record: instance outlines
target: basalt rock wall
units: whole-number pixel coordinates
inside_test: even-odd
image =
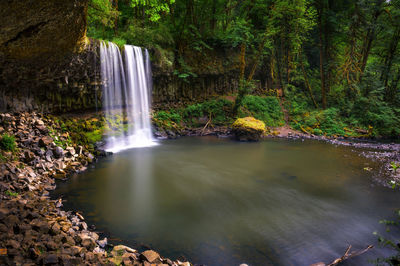
[[[55,59],[51,58],[47,60],[43,60],[39,58],[19,60],[6,59],[0,63],[0,110],[22,111],[59,112],[76,111],[94,108],[101,105],[100,69],[99,70],[98,41],[93,41],[85,45],[85,49],[78,53],[68,52],[62,57]]]
[[[51,1],[45,0],[1,0],[0,6],[0,111],[9,110],[20,111],[24,110],[59,111],[84,108],[96,105],[96,101],[93,92],[98,88],[95,84],[98,73],[96,60],[97,42],[91,41],[86,38],[88,0],[55,0]]]
[[[52,1],[44,0],[2,0],[0,4],[0,78],[0,111],[16,111],[65,112],[101,109],[102,99],[100,71],[99,41],[86,38],[87,10],[88,0],[56,0]],[[153,103],[159,108],[203,100],[218,95],[230,94],[236,91],[238,86],[238,71],[236,67],[226,68],[222,63],[230,56],[215,52],[208,56],[192,56],[193,71],[199,75],[183,79],[178,77],[172,69],[161,68],[155,63],[153,69]],[[202,68],[202,64],[208,66]]]

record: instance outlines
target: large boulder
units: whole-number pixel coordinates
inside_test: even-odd
[[[232,125],[232,131],[237,139],[241,141],[259,141],[260,139],[263,135],[265,131],[265,123],[252,117],[246,117],[244,118],[238,118]]]

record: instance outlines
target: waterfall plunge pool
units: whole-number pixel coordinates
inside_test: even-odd
[[[367,265],[377,257],[389,255],[387,250],[377,247],[377,237],[372,232],[384,233],[385,227],[378,222],[383,219],[393,219],[400,202],[399,192],[374,184],[373,173],[363,170],[364,166],[376,169],[376,164],[348,148],[312,141],[267,140],[259,143],[243,143],[211,137],[187,137],[176,140],[166,140],[156,147],[126,150],[101,160],[91,169],[64,182],[59,182],[53,197],[63,197],[65,209],[78,210],[83,213],[88,224],[93,224],[110,239],[115,239],[114,244],[124,244],[139,249],[144,243],[164,256],[173,259],[183,257],[196,264],[217,265],[238,265],[243,262],[252,265],[307,265],[321,261],[328,263],[341,256],[350,243],[355,250],[365,248],[369,243],[376,246],[373,250],[347,261],[342,265]],[[391,237],[400,237],[399,232],[390,231]]]

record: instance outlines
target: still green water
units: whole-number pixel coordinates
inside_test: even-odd
[[[394,212],[400,205],[398,192],[377,185],[373,180],[373,173],[365,171],[364,167],[377,168],[372,162],[360,156],[347,147],[339,147],[314,141],[269,140],[257,143],[242,143],[210,137],[191,138],[163,141],[156,147],[127,150],[101,160],[91,169],[59,185],[53,197],[62,196],[66,201],[66,209],[81,210],[89,224],[94,224],[99,232],[103,232],[116,243],[126,244],[139,249],[144,244],[156,250],[163,256],[173,259],[185,257],[193,263],[211,265],[238,265],[243,262],[252,265],[307,265],[321,261],[328,263],[341,256],[349,243],[356,249],[363,249],[369,244],[377,244],[373,231],[383,232],[384,228],[378,220],[394,218]],[[366,254],[348,261],[345,265],[368,265],[368,260],[388,254],[385,250],[376,248]],[[398,232],[390,232],[394,236],[399,236]]]

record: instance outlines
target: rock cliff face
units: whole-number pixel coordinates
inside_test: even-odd
[[[62,110],[63,105],[67,106],[72,97],[77,103],[75,108],[81,108],[89,104],[80,96],[85,94],[85,90],[81,91],[82,85],[87,90],[92,82],[87,73],[92,72],[95,76],[97,72],[91,70],[94,47],[86,38],[87,10],[88,0],[55,0],[51,1],[45,0],[5,0],[0,2],[0,110]]]
[[[92,40],[90,43],[85,45],[85,49],[78,53],[69,52],[57,58],[52,58],[48,60],[43,60],[40,58],[29,60],[11,59],[0,60],[0,111],[8,110],[17,111],[26,111],[35,110],[43,112],[62,112],[94,108],[101,105],[101,94],[98,52],[98,42]]]
[[[34,110],[44,112],[65,112],[101,108],[102,98],[100,72],[99,41],[86,39],[86,21],[88,0],[49,0],[1,0],[0,5],[0,82],[0,111],[27,111]],[[153,75],[153,103],[158,107],[162,107],[168,104],[179,104],[203,100],[212,96],[232,93],[236,91],[238,86],[238,69],[226,69],[227,58],[237,58],[226,55],[218,57],[220,53],[208,55],[207,60],[200,56],[193,56],[192,64],[198,76],[184,80],[173,74],[173,69],[163,69],[155,65]],[[230,61],[228,65],[235,66]]]
[[[35,58],[48,60],[51,57],[61,56],[66,53],[80,48],[85,41],[88,0],[55,0],[51,1],[45,0],[2,0],[0,3],[0,54],[8,58],[23,59],[30,59]]]

